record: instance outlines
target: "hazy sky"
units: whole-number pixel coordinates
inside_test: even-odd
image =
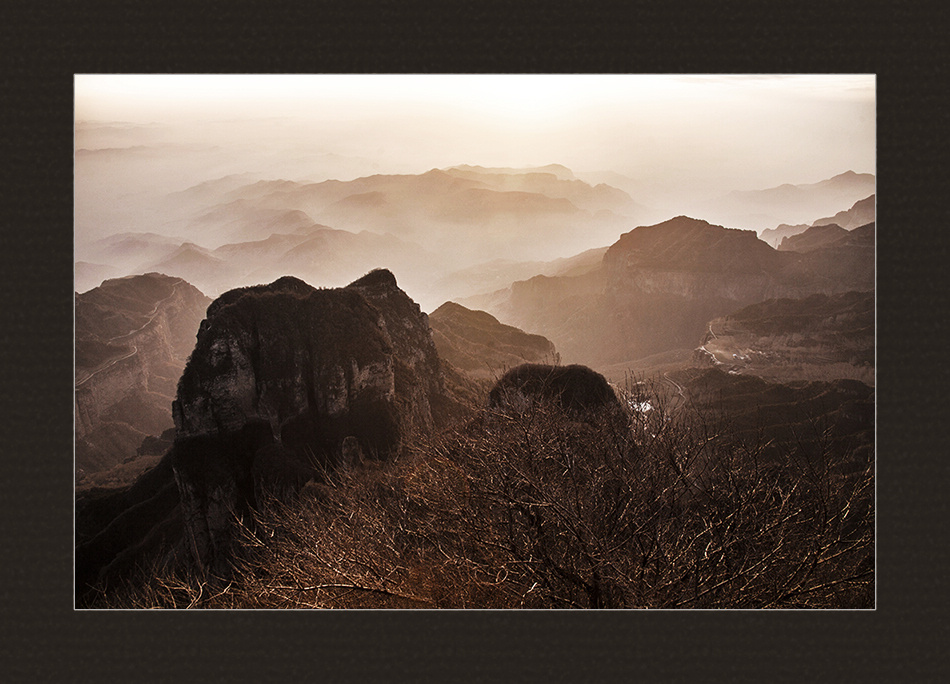
[[[847,170],[875,172],[875,80],[873,75],[795,75],[791,76],[493,75],[76,75],[76,120],[156,124],[153,137],[166,142],[199,142],[250,150],[293,150],[335,154],[369,161],[376,172],[416,172],[463,163],[491,166],[526,166],[562,163],[577,172],[616,171],[648,183],[692,185],[695,192],[766,188],[784,183],[814,183]]]

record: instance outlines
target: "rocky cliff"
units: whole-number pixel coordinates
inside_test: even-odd
[[[185,281],[156,273],[109,280],[75,298],[76,335],[75,404],[76,466],[78,478],[110,468],[134,457],[145,437],[159,434],[173,426],[171,408],[177,382],[194,343],[196,331],[210,300]]]
[[[229,291],[213,302],[200,324],[195,347],[180,380],[173,410],[176,430],[175,444],[162,463],[128,491],[93,503],[77,515],[82,524],[77,536],[84,540],[77,552],[77,578],[84,587],[128,566],[136,548],[149,548],[144,541],[178,529],[180,544],[199,566],[216,574],[226,573],[234,541],[234,524],[269,495],[287,496],[311,479],[321,479],[334,469],[353,466],[362,459],[388,457],[417,432],[430,430],[448,421],[460,407],[444,388],[440,362],[425,313],[398,287],[390,271],[374,271],[343,289],[316,289],[293,277],[284,277],[270,284]],[[161,493],[158,519],[138,514]],[[178,494],[170,505],[170,490]]]
[[[196,347],[179,383],[174,415],[177,433],[172,458],[189,544],[201,564],[219,569],[227,562],[233,516],[251,508],[266,490],[285,491],[359,458],[383,458],[393,453],[412,433],[427,431],[450,416],[453,404],[444,391],[439,361],[426,316],[398,286],[390,271],[375,271],[344,288],[319,290],[289,276],[268,285],[230,291],[214,302],[200,328]]]

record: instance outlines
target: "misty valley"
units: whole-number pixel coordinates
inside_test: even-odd
[[[537,166],[446,165],[419,172],[374,168],[371,149],[361,156],[280,147],[247,161],[247,150],[211,139],[170,140],[159,125],[77,122],[75,264],[75,599],[77,608],[871,608],[875,606],[875,175],[848,170],[806,183],[697,191],[611,170],[585,171],[560,163]]]

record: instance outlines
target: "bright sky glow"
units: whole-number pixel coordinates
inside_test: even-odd
[[[815,182],[847,170],[873,173],[875,164],[875,77],[871,75],[76,75],[76,121],[120,121],[178,126],[182,136],[224,144],[232,139],[242,144],[271,137],[296,136],[299,145],[320,143],[324,152],[373,158],[383,169],[422,170],[462,163],[523,166],[561,163],[580,171],[616,171],[640,178],[676,172],[682,177],[704,178],[736,188],[761,188],[776,184]],[[271,130],[238,131],[235,122],[272,119]]]

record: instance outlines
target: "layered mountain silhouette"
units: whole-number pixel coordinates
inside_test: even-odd
[[[848,210],[839,212],[833,216],[818,219],[811,224],[814,226],[835,223],[848,231],[875,221],[875,205],[876,199],[874,194],[857,202]]]
[[[849,171],[816,183],[795,185],[787,184],[763,190],[737,191],[697,204],[692,210],[712,221],[747,229],[760,230],[769,229],[782,224],[792,225],[805,223],[809,225],[818,217],[827,216],[870,196],[875,192],[875,178],[873,174]]]
[[[172,427],[171,405],[178,379],[194,344],[195,333],[210,300],[187,282],[158,273],[104,281],[101,286],[75,297],[75,391],[76,467],[80,485],[85,477],[114,467],[134,458],[141,449],[145,438],[158,436]]]
[[[524,192],[569,200],[577,208],[592,211],[609,211],[624,215],[640,215],[647,209],[634,201],[626,192],[602,182],[593,186],[576,178],[569,169],[555,165],[533,169],[517,169],[489,168],[463,165],[444,169],[450,175],[476,181],[494,190],[506,192]]]
[[[831,294],[874,289],[873,225],[848,232],[846,237],[805,254],[776,251],[757,238],[753,231],[734,230],[684,216],[651,226],[641,226],[623,235],[605,254],[600,268],[575,277],[535,277],[489,295],[467,299],[464,303],[491,312],[504,322],[545,336],[555,344],[565,360],[596,366],[615,364],[679,348],[693,348],[704,333],[709,320],[772,297],[799,298],[818,293]]]
[[[773,229],[763,230],[760,235],[760,239],[777,248],[781,245],[784,239],[805,232],[809,227],[835,224],[847,230],[851,230],[869,223],[873,223],[875,219],[875,194],[864,199],[857,202],[848,210],[839,212],[831,217],[817,219],[810,224],[803,224],[791,225],[783,224]]]
[[[284,226],[294,230],[288,233],[270,233],[267,238],[225,244],[212,250],[191,242],[177,243],[174,239],[150,234],[126,234],[100,241],[85,249],[90,258],[128,265],[129,269],[148,272],[155,271],[182,278],[208,294],[217,295],[234,288],[272,281],[290,272],[302,278],[316,280],[325,286],[341,286],[383,261],[398,264],[408,271],[425,270],[425,264],[434,262],[432,255],[420,246],[391,236],[363,231],[356,233],[328,228],[308,220],[303,226]],[[77,266],[77,288],[98,284],[96,277],[103,267],[85,262],[82,270]]]
[[[168,194],[140,213],[139,225],[155,227],[146,232],[127,232],[77,245],[76,287],[80,292],[98,285],[102,277],[155,271],[181,277],[213,297],[231,288],[266,282],[290,274],[321,286],[340,287],[379,264],[385,264],[429,311],[446,300],[468,296],[537,274],[558,275],[571,265],[556,263],[589,248],[591,244],[608,244],[646,210],[623,191],[603,183],[591,185],[575,178],[568,169],[554,165],[535,169],[513,169],[461,166],[412,175],[371,175],[347,181],[256,180],[246,174],[226,176]]]
[[[847,236],[848,231],[836,224],[828,224],[810,227],[801,233],[783,238],[778,248],[779,251],[788,251],[805,253],[834,243]]]

